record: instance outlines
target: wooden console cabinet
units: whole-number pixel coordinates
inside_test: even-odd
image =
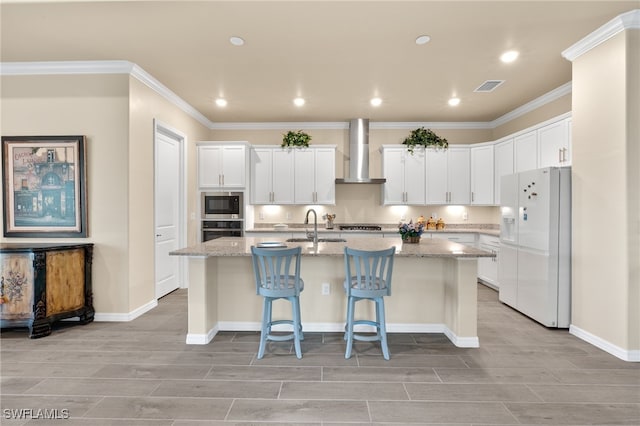
[[[19,327],[28,327],[30,338],[44,337],[51,333],[53,322],[66,318],[79,317],[81,325],[93,321],[94,315],[91,275],[93,244],[53,243],[32,244],[28,243],[1,243],[0,248],[0,328]]]

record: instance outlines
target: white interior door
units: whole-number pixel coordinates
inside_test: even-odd
[[[182,165],[184,137],[167,129],[156,123],[155,142],[155,274],[156,298],[159,298],[180,287],[180,283],[185,281],[182,278],[182,265],[179,257],[169,256],[169,252],[180,248],[183,243],[184,228],[183,175],[183,169]]]

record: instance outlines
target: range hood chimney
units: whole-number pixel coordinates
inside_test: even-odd
[[[369,119],[354,119],[350,120],[349,133],[349,157],[350,163],[348,176],[342,179],[338,178],[335,182],[337,184],[380,184],[387,181],[383,178],[369,178]]]

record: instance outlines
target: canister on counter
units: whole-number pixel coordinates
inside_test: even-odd
[[[426,229],[429,230],[435,230],[436,228],[436,221],[432,218],[434,217],[431,217],[427,220],[426,225]]]
[[[443,219],[441,218],[440,217],[436,223],[436,230],[443,230],[445,227],[445,223]]]

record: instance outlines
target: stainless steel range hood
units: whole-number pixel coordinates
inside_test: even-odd
[[[335,184],[381,184],[387,181],[383,178],[369,178],[369,119],[354,119],[350,120],[349,135],[349,175],[344,178],[337,178]]]

